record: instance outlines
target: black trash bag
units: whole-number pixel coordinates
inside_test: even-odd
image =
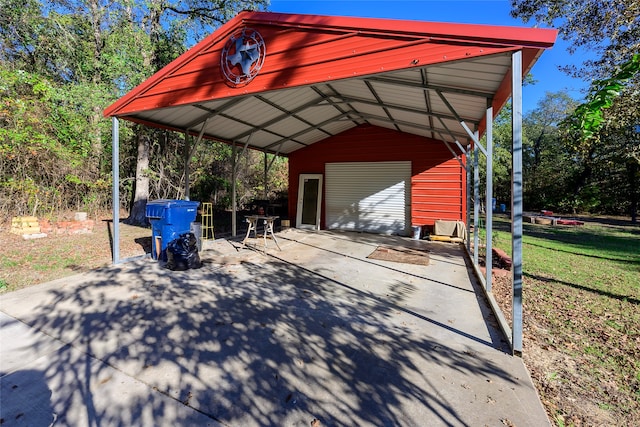
[[[164,267],[174,271],[182,271],[190,269],[196,269],[202,266],[197,247],[197,240],[194,234],[189,232],[181,235],[176,239],[170,242],[167,246],[167,262]]]

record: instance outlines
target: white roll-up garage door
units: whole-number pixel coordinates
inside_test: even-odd
[[[327,163],[325,168],[326,222],[327,229],[355,230],[385,234],[409,235],[410,230],[410,197],[411,161],[399,161],[397,162],[365,162]]]

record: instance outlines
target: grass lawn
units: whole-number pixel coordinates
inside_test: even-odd
[[[613,225],[587,222],[584,226],[549,226],[525,224],[523,242],[524,358],[551,419],[557,425],[640,425],[640,227]],[[495,217],[493,245],[511,253],[510,233],[508,221]],[[494,291],[506,314],[510,319],[510,277],[497,280]]]

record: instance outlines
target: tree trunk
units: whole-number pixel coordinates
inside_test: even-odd
[[[150,145],[150,136],[145,130],[139,128],[137,132],[137,151],[136,174],[134,189],[134,194],[129,218],[125,222],[131,225],[148,226],[149,224],[146,214],[146,206],[149,196],[149,187],[150,181],[146,172],[149,167]]]

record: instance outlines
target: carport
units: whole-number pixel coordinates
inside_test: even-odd
[[[554,30],[377,19],[243,12],[105,110],[104,114],[113,121],[114,263],[119,261],[118,234],[118,119],[185,133],[187,153],[204,138],[232,144],[234,162],[238,152],[250,149],[291,157],[351,132],[366,129],[394,134],[387,141],[404,135],[397,143],[378,153],[377,162],[402,148],[404,139],[419,140],[426,146],[439,148],[458,169],[460,189],[458,200],[447,208],[432,208],[451,193],[422,195],[426,209],[416,209],[418,194],[411,193],[411,209],[405,220],[415,225],[428,225],[440,217],[461,220],[474,228],[473,251],[467,235],[467,248],[478,267],[478,226],[480,214],[479,174],[478,160],[480,151],[487,159],[486,206],[492,206],[492,120],[511,97],[513,114],[513,147],[511,216],[513,240],[513,325],[504,327],[514,353],[522,352],[522,129],[522,77],[529,72],[542,52],[553,45],[557,34]],[[294,219],[300,208],[296,203],[299,176],[290,174],[289,216]],[[487,265],[491,267],[491,212],[487,212]],[[352,147],[358,153],[367,153],[366,139],[355,138]],[[490,267],[484,280],[486,294],[492,302]],[[316,221],[316,229],[326,224],[326,219]],[[479,142],[482,135],[486,135],[486,144]],[[189,155],[184,165],[188,172]]]

